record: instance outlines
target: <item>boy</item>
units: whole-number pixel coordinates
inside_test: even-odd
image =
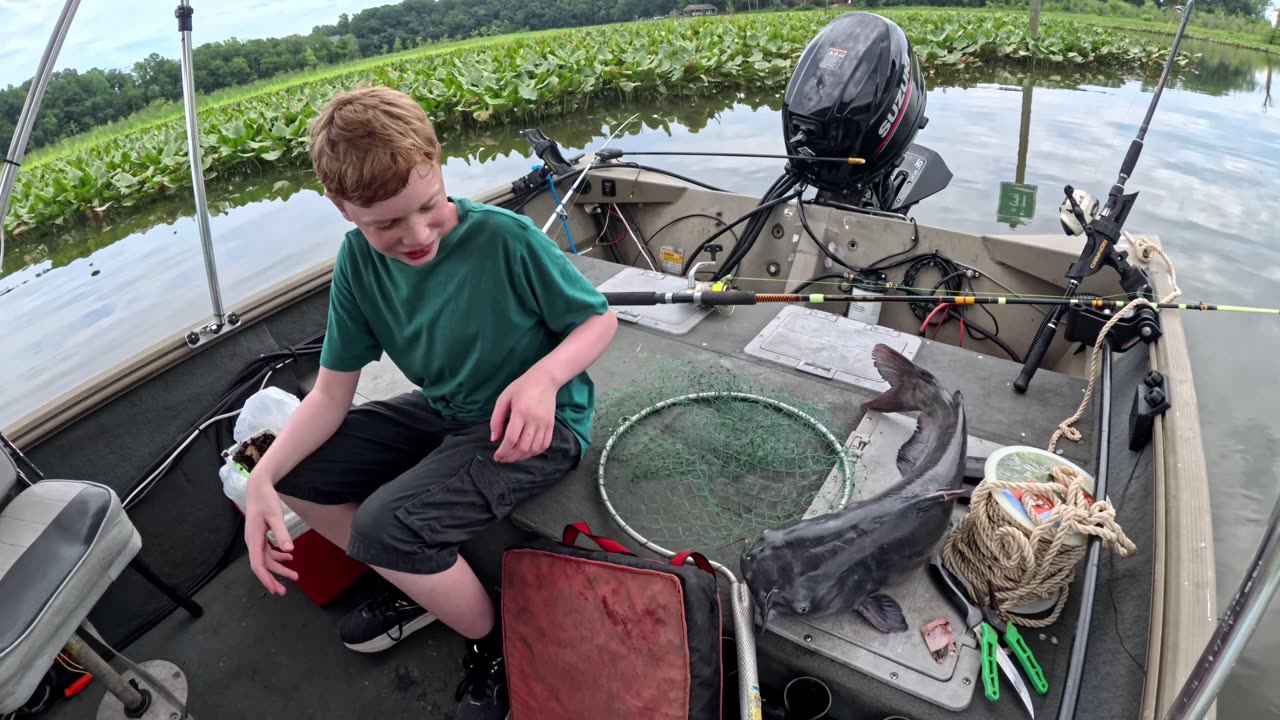
[[[458,718],[505,718],[508,711],[500,637],[491,600],[456,546],[510,512],[513,506],[547,488],[576,467],[585,453],[594,402],[593,384],[585,372],[611,341],[618,322],[602,296],[527,218],[490,206],[447,195],[441,175],[440,146],[425,112],[410,97],[389,88],[370,87],[339,94],[321,111],[309,130],[311,160],[328,196],[354,228],[338,250],[332,281],[328,322],[317,382],[248,479],[245,536],[253,572],[272,594],[285,592],[277,576],[298,579],[282,562],[293,559],[279,504],[282,500],[320,534],[378,572],[400,591],[364,604],[341,622],[338,631],[349,648],[364,651],[382,650],[437,618],[469,640],[459,692]],[[419,390],[350,409],[361,368],[385,352]],[[285,539],[279,551],[267,543],[266,531]]]

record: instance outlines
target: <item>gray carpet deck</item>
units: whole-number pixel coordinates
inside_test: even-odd
[[[391,718],[448,717],[461,649],[460,638],[442,626],[429,627],[387,653],[369,656],[349,652],[337,640],[335,625],[342,614],[378,588],[379,581],[366,579],[327,608],[317,608],[293,587],[285,598],[266,597],[241,555],[197,595],[208,613],[196,621],[179,612],[168,617],[124,652],[135,660],[162,658],[177,662],[190,675],[192,712],[203,718],[246,717],[259,714],[282,718],[380,717]],[[1135,716],[1144,675],[1131,656],[1144,657],[1151,570],[1151,469],[1148,451],[1136,459],[1126,448],[1126,425],[1132,389],[1146,367],[1142,349],[1116,359],[1110,494],[1121,522],[1138,546],[1138,556],[1118,561],[1103,555],[1080,717],[1103,719]],[[600,397],[629,383],[661,359],[681,359],[727,367],[753,383],[770,386],[818,406],[833,419],[832,433],[846,438],[862,417],[858,406],[873,394],[746,355],[742,350],[783,306],[738,307],[732,315],[713,314],[686,336],[674,337],[627,324],[591,371]],[[964,395],[972,434],[1003,444],[1044,445],[1059,421],[1075,410],[1085,383],[1042,370],[1027,396],[1016,395],[1008,385],[1018,372],[1014,363],[928,342],[914,360]],[[955,716],[860,673],[853,672],[769,633],[759,643],[760,666],[767,695],[798,673],[820,677],[838,691],[831,717],[846,720],[877,719],[896,714],[917,720]],[[598,532],[635,547],[607,517],[593,482],[602,436],[597,443],[582,465],[555,488],[516,509],[511,524],[502,524],[472,543],[465,552],[489,583],[496,583],[501,548],[522,539],[516,527],[555,537],[567,522],[586,520]],[[1037,701],[1037,717],[1054,715],[1066,670],[1077,603],[1074,598],[1053,630],[1024,632],[1050,680],[1050,695]],[[992,705],[978,693],[963,718],[1021,718],[1026,714],[1006,684],[1001,702]],[[276,333],[296,339],[323,329],[324,293],[306,301],[310,309],[292,314],[296,326]],[[88,691],[58,707],[51,718],[92,718],[103,689],[96,682]],[[1080,445],[1066,442],[1065,455],[1093,470],[1093,414],[1079,425],[1086,438]],[[586,258],[573,259],[597,285],[613,275],[619,267]],[[389,377],[362,382],[361,394],[371,399],[399,389],[393,375]],[[199,538],[156,528],[143,542],[200,542]],[[718,550],[720,560],[733,561],[740,545]],[[87,438],[94,428],[85,426],[76,437]],[[222,513],[222,505],[204,509],[206,513]]]

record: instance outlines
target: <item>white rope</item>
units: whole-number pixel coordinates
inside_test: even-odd
[[[1084,396],[1075,414],[1060,423],[1050,440],[1047,448],[1051,453],[1055,450],[1058,440],[1064,436],[1075,443],[1082,439],[1081,433],[1073,425],[1082,418],[1088,406],[1096,384],[1098,360],[1102,343],[1115,324],[1123,317],[1138,306],[1145,305],[1158,310],[1155,305],[1144,297],[1138,297],[1131,301],[1105,324],[1100,332],[1090,354],[1089,379]],[[1172,290],[1159,302],[1168,304],[1181,295],[1181,291],[1177,284],[1176,273],[1173,263],[1162,249],[1145,237],[1135,237],[1123,230],[1123,237],[1130,242],[1139,260],[1149,262],[1152,251],[1160,256],[1168,268]]]
[[[1084,476],[1072,467],[1058,466],[1051,469],[1051,481],[1008,482],[989,478],[980,483],[971,497],[970,509],[943,547],[943,560],[948,569],[962,580],[971,597],[981,604],[992,602],[1006,620],[1027,627],[1047,627],[1058,619],[1069,597],[1068,588],[1087,549],[1087,543],[1070,544],[1066,541],[1077,535],[1098,536],[1104,547],[1122,557],[1132,556],[1137,548],[1116,521],[1116,511],[1106,499],[1089,500]],[[1007,490],[1022,493],[1021,502],[1035,527],[1030,531],[1014,520],[994,496]],[[1057,595],[1057,600],[1048,617],[1027,618],[1009,612],[1008,608],[1032,604]],[[1042,498],[1051,501],[1054,507],[1042,519],[1036,506]]]

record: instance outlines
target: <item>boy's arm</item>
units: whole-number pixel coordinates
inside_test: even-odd
[[[282,564],[291,560],[292,543],[284,519],[279,497],[273,486],[333,434],[346,416],[354,396],[360,372],[337,372],[321,366],[315,386],[289,418],[281,432],[251,472],[247,484],[245,515],[245,537],[252,571],[272,594],[284,595],[285,589],[276,576],[297,580],[297,573]],[[266,536],[269,529],[276,537],[280,549],[271,548]]]
[[[493,458],[498,462],[517,462],[542,453],[549,447],[554,430],[556,397],[560,388],[594,363],[608,346],[617,329],[617,315],[610,309],[602,314],[592,315],[570,332],[560,344],[506,388],[497,401],[491,423],[491,441],[503,440]]]
[[[314,389],[306,395],[285,426],[251,473],[249,480],[274,485],[283,477],[333,435],[345,417],[354,399],[360,372],[337,372],[321,366]]]

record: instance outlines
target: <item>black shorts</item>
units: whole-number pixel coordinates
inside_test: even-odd
[[[432,410],[419,392],[413,391],[386,400],[369,402],[351,409],[335,434],[275,486],[281,495],[325,505],[359,503],[346,554],[363,563],[397,571],[426,574],[444,571],[455,563],[459,544],[507,515],[515,505],[548,489],[580,463],[580,443],[568,427],[557,419],[550,447],[543,454],[515,463],[498,463],[492,459],[499,443],[491,442],[489,424],[451,422]]]

